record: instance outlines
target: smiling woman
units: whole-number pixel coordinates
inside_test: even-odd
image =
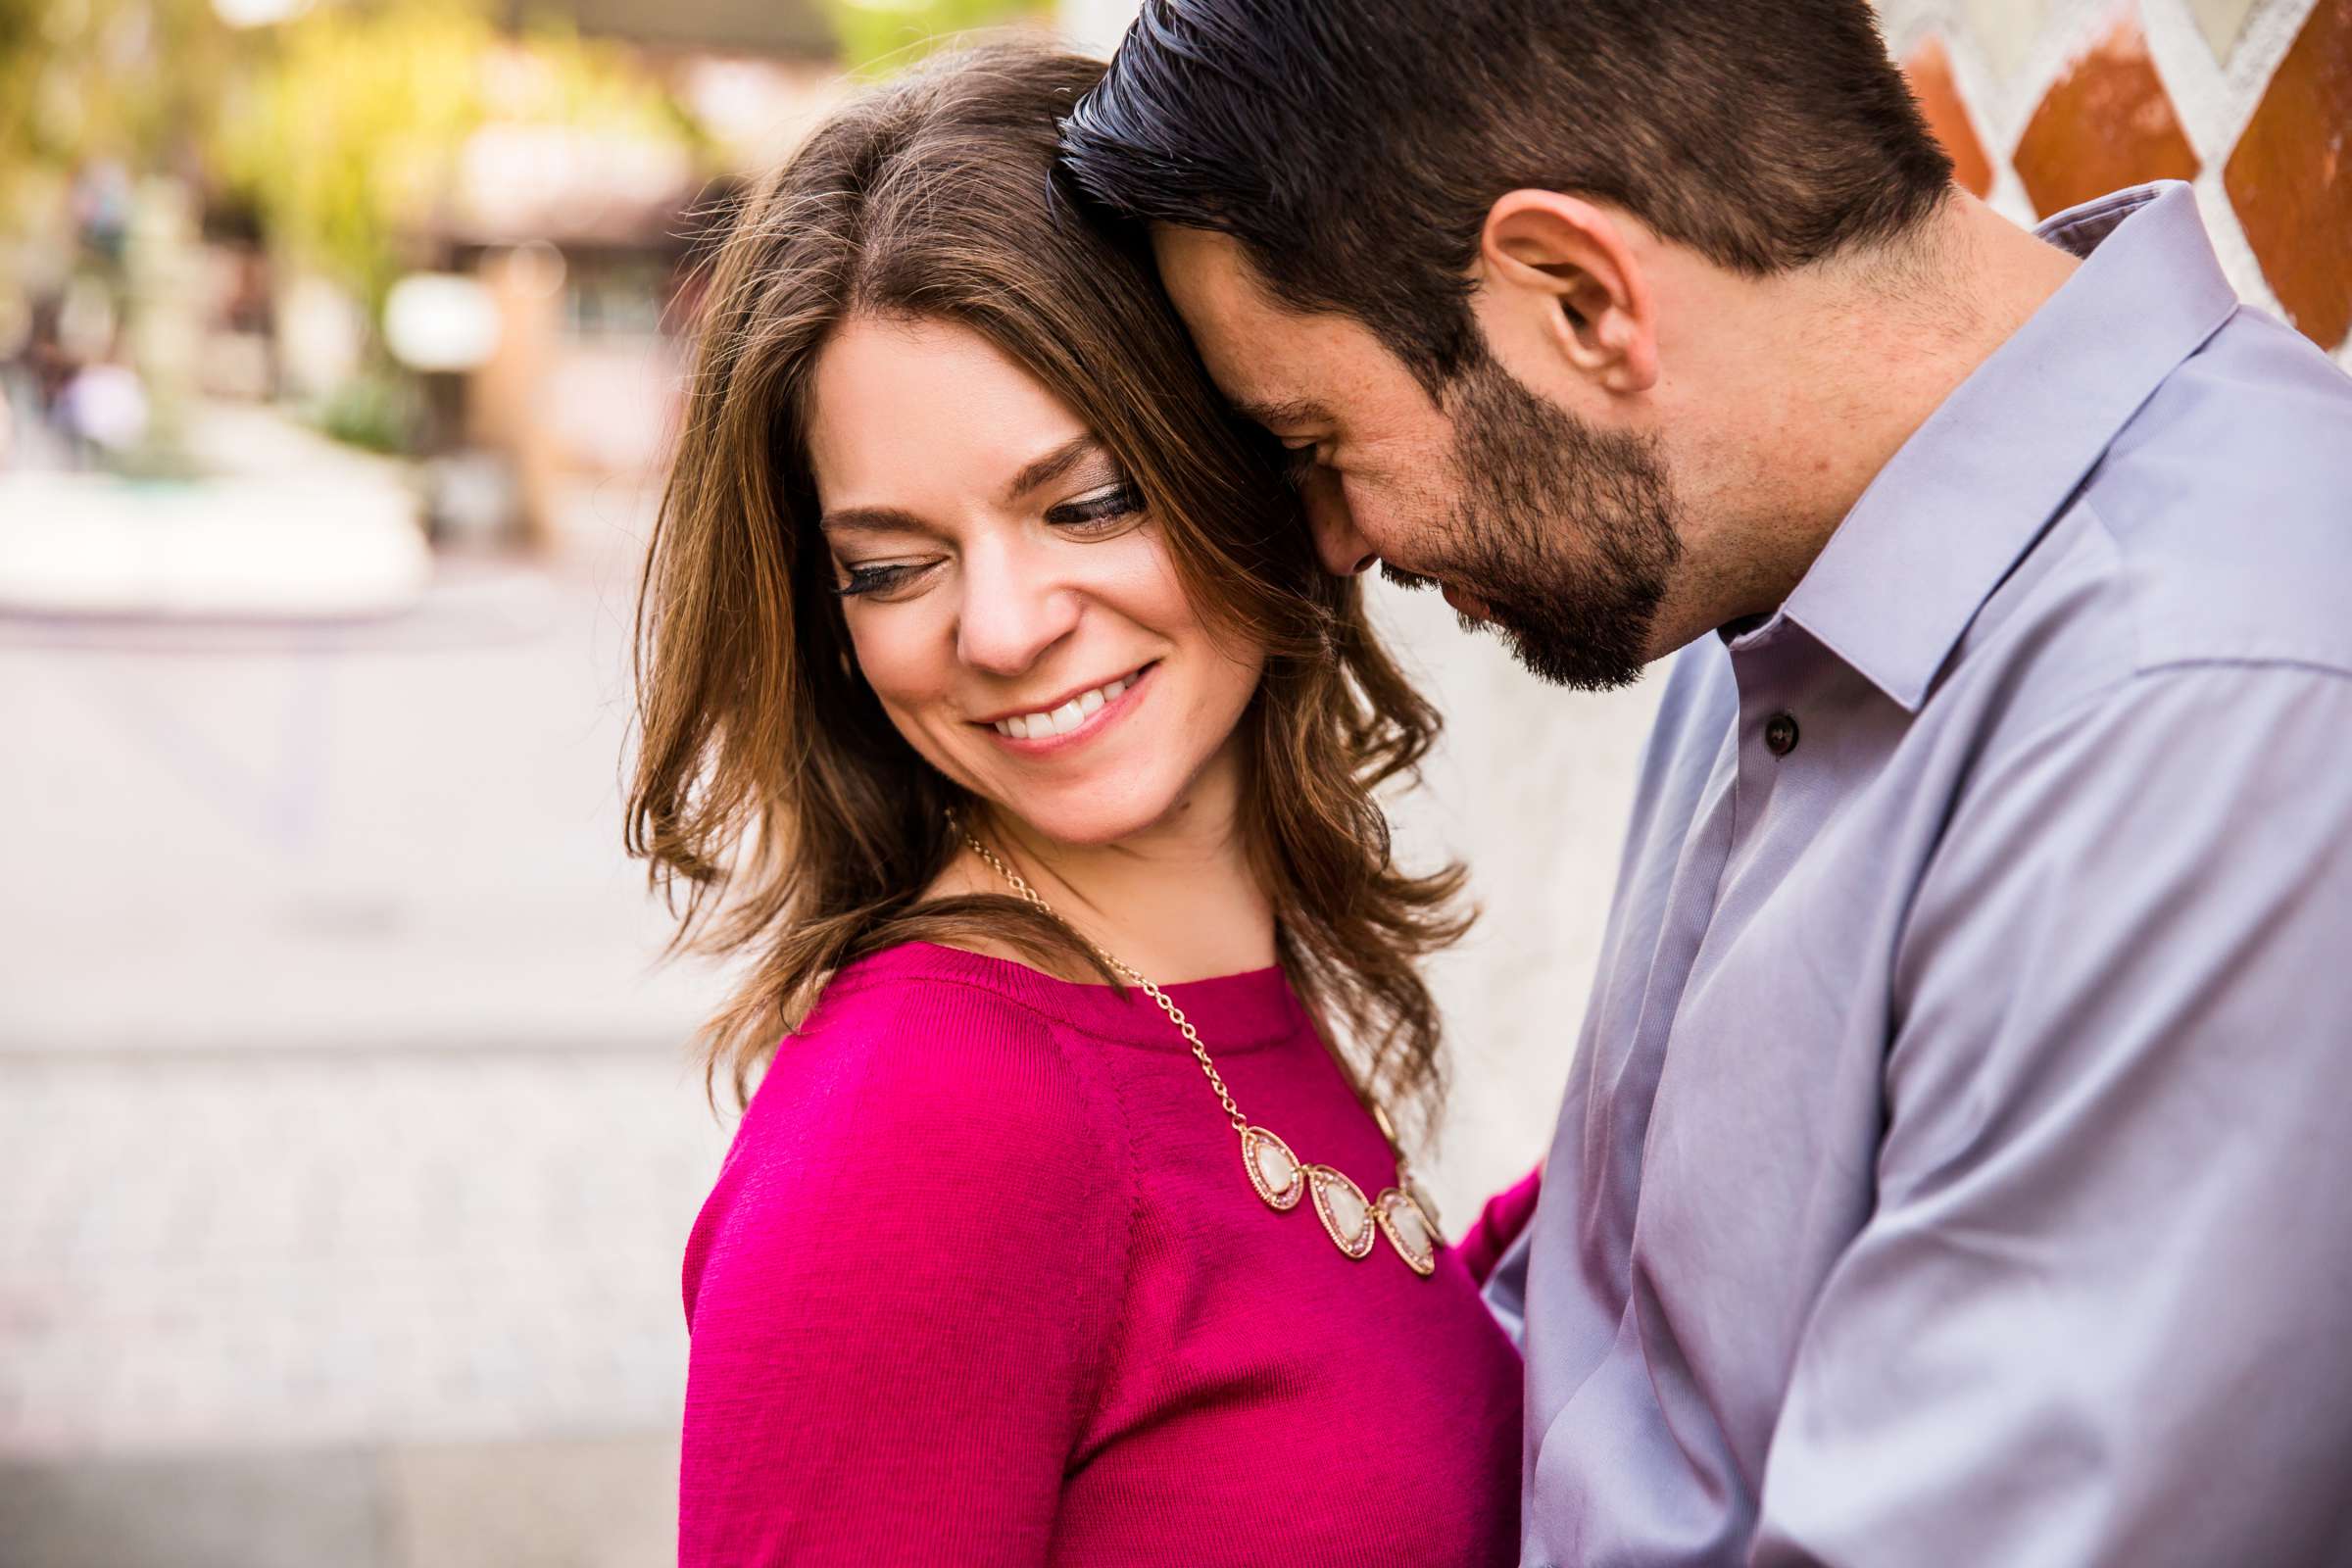
[[[1055,122],[1101,74],[1093,62],[1010,47],[938,64],[837,114],[744,209],[716,264],[685,429],[648,564],[639,627],[639,740],[629,843],[679,902],[682,938],[747,958],[744,982],[708,1029],[708,1063],[752,1101],[686,1257],[692,1349],[681,1482],[682,1562],[1494,1562],[1516,1540],[1518,1363],[1473,1278],[1496,1238],[1445,1247],[1383,1102],[1429,1117],[1441,1090],[1438,1022],[1415,961],[1458,934],[1457,871],[1400,872],[1374,791],[1416,765],[1437,722],[1371,635],[1355,581],[1320,572],[1277,451],[1220,406],[1152,274],[1147,247],[1078,220],[1053,173]]]
[[[1231,763],[1240,837],[1271,906],[1280,963],[1309,1003],[1341,1029],[1364,1086],[1430,1112],[1441,1090],[1435,1013],[1411,960],[1457,936],[1456,870],[1411,878],[1394,866],[1375,789],[1416,766],[1438,722],[1372,635],[1357,584],[1320,572],[1275,449],[1223,409],[1156,284],[1144,244],[1077,221],[1051,172],[1054,121],[1102,72],[1098,63],[1012,48],[958,56],[841,112],[744,207],[716,263],[674,469],[649,554],[638,622],[638,733],[628,844],[681,907],[683,939],[755,958],[752,975],[708,1029],[709,1059],[740,1095],[840,967],[905,940],[989,941],[1045,963],[1092,965],[1066,929],[1003,897],[970,902],[996,885],[936,886],[957,857],[947,811],[1006,805],[1022,822],[1060,804],[1091,815],[1070,837],[1111,839],[1178,804],[1169,782],[1195,768],[1153,752],[1209,743]],[[1071,772],[1013,772],[1071,698],[1136,675],[1138,707],[1172,655],[1190,668],[1164,718],[1121,756],[1162,781],[1149,788],[1106,756]],[[1019,738],[963,732],[1019,717]]]

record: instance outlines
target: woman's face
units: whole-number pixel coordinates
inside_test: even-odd
[[[853,319],[822,350],[813,372],[809,448],[826,541],[859,669],[900,732],[940,772],[1049,836],[1067,843],[1110,843],[1160,823],[1212,768],[1232,766],[1231,737],[1262,672],[1264,650],[1212,636],[1185,597],[1157,527],[1086,422],[976,332],[948,322]]]

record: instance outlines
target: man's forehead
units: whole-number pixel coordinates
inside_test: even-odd
[[[1290,315],[1263,286],[1240,243],[1228,234],[1208,230],[1154,223],[1151,236],[1162,283],[1189,321],[1205,318],[1205,324],[1262,329]]]
[[[1276,303],[1260,284],[1238,241],[1220,232],[1154,224],[1151,232],[1162,282],[1225,395],[1248,416],[1269,425],[1284,414],[1297,415],[1297,400],[1277,372],[1282,358],[1261,351],[1284,339],[1283,327],[1298,325],[1295,316]]]
[[[1206,283],[1238,280],[1245,268],[1240,244],[1231,235],[1212,230],[1156,221],[1149,226],[1154,256],[1163,273],[1193,282]]]

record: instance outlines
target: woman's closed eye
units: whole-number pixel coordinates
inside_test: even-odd
[[[874,564],[842,563],[843,580],[834,586],[833,591],[839,597],[847,598],[886,594],[894,589],[908,585],[935,565],[936,562],[893,562]]]
[[[1145,509],[1141,494],[1132,484],[1122,481],[1046,510],[1043,519],[1059,532],[1081,538],[1105,538],[1132,527]],[[866,597],[891,598],[901,591],[913,589],[941,563],[929,560],[839,564],[842,579],[831,590],[841,598]]]
[[[1060,530],[1086,537],[1105,536],[1129,526],[1144,509],[1141,493],[1131,484],[1124,481],[1080,498],[1049,508],[1044,514],[1045,521]]]

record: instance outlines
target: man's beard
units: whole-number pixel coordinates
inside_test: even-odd
[[[1605,691],[1634,683],[1649,660],[1652,625],[1683,547],[1673,524],[1672,485],[1652,440],[1588,425],[1529,390],[1483,353],[1447,388],[1458,494],[1438,535],[1444,556],[1419,563],[1455,589],[1483,600],[1493,614],[1489,623],[1463,616],[1466,629],[1491,625],[1524,666],[1544,680],[1583,690]],[[1405,587],[1431,587],[1432,576],[1383,565],[1384,575]]]

